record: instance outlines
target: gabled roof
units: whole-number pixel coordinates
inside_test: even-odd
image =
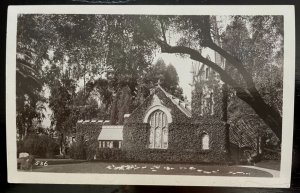
[[[102,129],[98,137],[98,140],[113,140],[122,141],[123,139],[123,125],[104,125],[103,124]]]
[[[167,96],[165,97],[169,98],[172,103],[175,104],[176,107],[181,111],[188,117],[191,117],[192,115],[191,111],[191,107],[190,103],[183,101],[172,95],[166,91],[159,85],[155,88],[158,89],[159,89]]]

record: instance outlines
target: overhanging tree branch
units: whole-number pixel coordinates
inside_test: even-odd
[[[282,132],[281,128],[282,124],[282,119],[278,111],[273,108],[266,103],[264,101],[257,91],[255,87],[245,89],[230,77],[225,70],[223,70],[220,66],[213,62],[205,58],[196,50],[183,46],[172,46],[158,38],[155,38],[155,42],[160,46],[163,53],[171,53],[186,54],[190,55],[190,58],[196,61],[198,61],[210,67],[220,75],[221,80],[229,85],[236,91],[236,95],[242,100],[251,106],[252,108],[257,114],[273,131],[281,141]],[[253,95],[256,91],[258,93]],[[253,93],[253,89],[255,89],[254,91]]]
[[[282,132],[282,118],[279,112],[266,103],[257,90],[254,83],[251,75],[244,67],[241,61],[237,60],[236,58],[214,43],[210,35],[210,27],[209,16],[204,18],[203,23],[198,24],[199,20],[194,20],[196,25],[200,28],[198,32],[201,39],[200,44],[205,47],[207,47],[217,52],[223,57],[234,67],[235,67],[242,76],[247,86],[245,87],[241,85],[235,80],[224,70],[220,66],[213,62],[208,60],[201,55],[197,50],[183,46],[173,46],[169,45],[166,41],[161,40],[158,35],[154,28],[151,28],[142,21],[139,22],[147,37],[153,40],[161,47],[161,51],[165,53],[169,53],[188,54],[191,59],[198,61],[212,68],[216,72],[220,75],[221,80],[231,86],[236,92],[237,97],[238,97],[249,105],[264,122],[270,127],[277,137],[281,140]],[[164,33],[163,28],[160,32]]]
[[[211,49],[217,52],[218,53],[227,60],[230,64],[231,65],[237,69],[242,76],[246,84],[246,85],[249,89],[253,87],[255,87],[252,77],[249,73],[244,67],[242,62],[237,59],[223,49],[215,43],[213,42],[212,42],[207,46]]]
[[[191,59],[205,64],[206,65],[210,67],[219,74],[222,81],[225,82],[235,89],[235,91],[248,100],[252,99],[251,95],[244,89],[235,81],[228,75],[226,71],[221,68],[220,66],[213,62],[202,56],[201,53],[191,48],[190,48],[183,46],[172,46],[161,40],[157,38],[155,40],[160,47],[161,47],[161,51],[164,53],[171,53],[186,54],[190,55]]]

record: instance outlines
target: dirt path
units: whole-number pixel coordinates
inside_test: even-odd
[[[280,177],[280,171],[271,169],[264,168],[255,166],[238,166],[241,167],[250,168],[264,171],[269,173],[272,174],[273,177]]]

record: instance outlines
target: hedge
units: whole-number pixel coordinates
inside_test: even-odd
[[[139,150],[133,151],[135,150],[113,149],[99,149],[96,155],[96,159],[100,161],[128,162],[152,162],[175,163],[225,163],[225,156],[219,156],[218,159],[211,160],[210,156],[211,150],[201,151],[182,151],[168,150],[149,149]]]

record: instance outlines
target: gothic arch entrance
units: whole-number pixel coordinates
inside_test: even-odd
[[[167,149],[168,147],[168,120],[167,116],[163,111],[159,110],[154,110],[149,117],[150,130],[149,143],[149,148],[158,149]]]

